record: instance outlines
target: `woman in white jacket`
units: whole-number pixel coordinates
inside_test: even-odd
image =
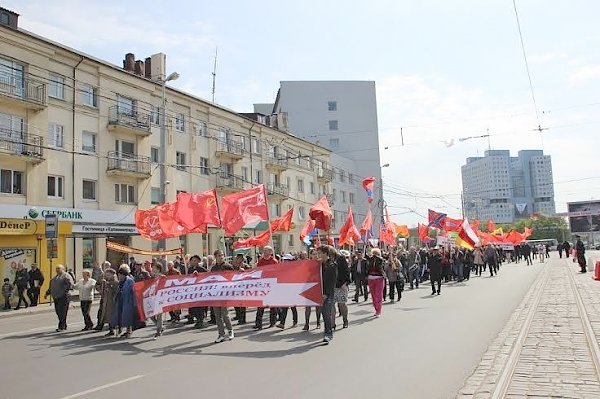
[[[74,289],[79,291],[79,295],[81,310],[84,320],[85,327],[81,331],[87,331],[93,329],[93,323],[90,316],[90,310],[93,298],[93,292],[96,282],[95,280],[91,278],[91,274],[89,270],[83,270],[82,275],[83,278],[75,284]]]

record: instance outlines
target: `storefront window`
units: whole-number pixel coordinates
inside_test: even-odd
[[[82,238],[82,260],[83,268],[92,268],[96,261],[96,250],[95,245],[96,241],[95,238]]]

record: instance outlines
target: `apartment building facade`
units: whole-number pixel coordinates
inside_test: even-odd
[[[54,264],[60,262],[77,272],[107,259],[116,265],[128,255],[106,250],[106,241],[112,241],[139,249],[157,249],[159,244],[139,237],[134,224],[135,211],[159,204],[163,193],[167,202],[175,200],[178,192],[200,192],[216,187],[220,196],[264,183],[267,187],[271,216],[279,216],[291,207],[295,207],[294,230],[273,236],[277,252],[299,251],[303,248],[298,237],[310,207],[331,184],[330,151],[276,128],[184,92],[166,87],[164,109],[163,104],[164,55],[156,55],[137,62],[132,54],[127,54],[122,68],[18,28],[16,13],[0,10],[11,17],[8,24],[0,25],[0,249],[0,274],[10,275],[12,263],[37,261],[50,276],[49,253],[56,249]],[[208,234],[194,234],[166,240],[166,249],[182,247],[186,253],[207,254],[220,247],[230,246],[234,238],[223,239],[222,229],[210,228]],[[50,248],[44,230],[44,216],[58,215],[60,227],[57,248]],[[161,162],[160,129],[163,114],[166,122],[166,160]],[[255,230],[245,229],[237,237],[253,235]],[[161,163],[165,165],[165,178],[161,181],[159,171]]]

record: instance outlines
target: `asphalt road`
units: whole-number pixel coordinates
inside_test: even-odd
[[[401,303],[384,305],[382,318],[376,319],[370,302],[350,305],[350,327],[335,333],[334,341],[328,346],[322,346],[322,330],[315,330],[314,317],[310,332],[302,332],[303,309],[299,309],[301,325],[283,331],[273,328],[254,333],[250,324],[236,329],[236,339],[215,345],[216,327],[211,327],[200,332],[187,327],[172,327],[157,341],[152,340],[153,328],[136,331],[130,340],[103,338],[102,334],[79,332],[82,326],[79,309],[70,309],[68,333],[55,333],[56,321],[53,313],[20,316],[0,320],[0,398],[41,398],[48,399],[129,397],[152,398],[169,398],[184,395],[217,395],[222,398],[256,397],[267,398],[368,398],[453,398],[479,362],[489,343],[499,332],[544,265],[537,263],[528,267],[521,265],[504,264],[498,277],[473,277],[470,282],[444,284],[441,296],[431,296],[430,286],[405,291]]]

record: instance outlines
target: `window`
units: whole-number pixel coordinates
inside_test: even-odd
[[[350,204],[354,204],[354,193],[350,192],[352,193],[349,193],[349,202]]]
[[[81,91],[81,100],[82,104],[91,107],[98,108],[98,92],[96,88],[88,84],[83,84]]]
[[[242,181],[245,182],[249,182],[249,178],[248,167],[241,167],[241,173]]]
[[[242,135],[243,136],[239,136],[240,146],[243,151],[247,151],[247,137]]]
[[[150,120],[150,121],[152,124],[160,126],[160,108],[161,107],[152,105],[151,107]]]
[[[125,184],[115,184],[115,202],[118,203],[134,204],[135,200],[134,196],[135,192],[134,186]]]
[[[186,168],[186,154],[182,152],[176,152],[176,159],[177,169],[181,171],[185,170]]]
[[[133,99],[119,95],[117,95],[117,110],[118,114],[133,117],[134,115],[135,104]]]
[[[335,201],[337,196],[337,191],[334,187],[332,194],[332,200]]]
[[[354,185],[354,175],[351,173],[349,173],[348,177],[349,183],[350,185]]]
[[[315,194],[315,186],[314,182],[310,182],[309,184],[310,188],[310,192],[311,194]]]
[[[330,143],[329,146],[332,150],[336,150],[339,149],[339,139],[337,138],[330,138],[329,143]]]
[[[304,180],[300,179],[297,180],[297,185],[298,193],[304,193]]]
[[[50,73],[49,78],[48,96],[59,99],[65,99],[65,80],[64,76],[58,74]]]
[[[255,184],[262,184],[263,181],[262,172],[261,170],[256,170],[255,173]]]
[[[201,157],[200,160],[200,173],[203,175],[209,175],[210,172],[209,167],[209,162],[207,158]]]
[[[64,147],[64,130],[63,126],[55,123],[49,123],[48,128],[48,135],[49,145],[52,146],[62,148]]]
[[[340,182],[345,183],[346,179],[346,172],[343,170],[342,169],[339,173],[340,177]]]
[[[338,129],[338,121],[336,120],[329,120],[329,130],[332,131],[337,131]]]
[[[257,139],[252,139],[252,150],[254,154],[261,154],[262,149],[261,142]]]
[[[1,169],[0,172],[0,192],[10,194],[24,194],[24,185],[23,172],[5,169]]]
[[[157,147],[151,147],[151,155],[150,153],[151,162],[156,163],[160,162],[159,161],[159,148]]]
[[[96,151],[96,134],[91,132],[86,131],[82,131],[82,151],[93,153],[97,152]]]
[[[203,121],[199,121],[197,124],[196,130],[196,134],[199,136],[208,137],[208,128],[207,123]]]
[[[96,200],[96,182],[91,180],[83,180],[83,183],[82,188],[83,186],[82,195],[83,199],[92,200]]]
[[[274,216],[280,217],[281,215],[281,204],[273,204],[273,212]]]
[[[304,220],[306,217],[306,208],[303,206],[299,206],[298,208],[298,212],[299,218],[300,220]]]
[[[151,190],[151,203],[152,205],[156,205],[160,203],[160,188],[156,187],[152,187]]]
[[[181,132],[185,132],[185,114],[183,113],[179,113],[178,111],[175,116],[175,130]]]
[[[292,189],[291,184],[291,179],[290,177],[286,177],[286,187],[290,189]]]
[[[342,203],[346,203],[346,192],[344,191],[340,191],[342,200]]]
[[[289,234],[288,237],[288,246],[290,247],[294,247],[294,236],[293,234]]]
[[[64,198],[63,191],[63,177],[57,176],[48,176],[47,185],[47,193],[48,197],[55,198]]]
[[[337,101],[328,101],[328,111],[337,111]]]

